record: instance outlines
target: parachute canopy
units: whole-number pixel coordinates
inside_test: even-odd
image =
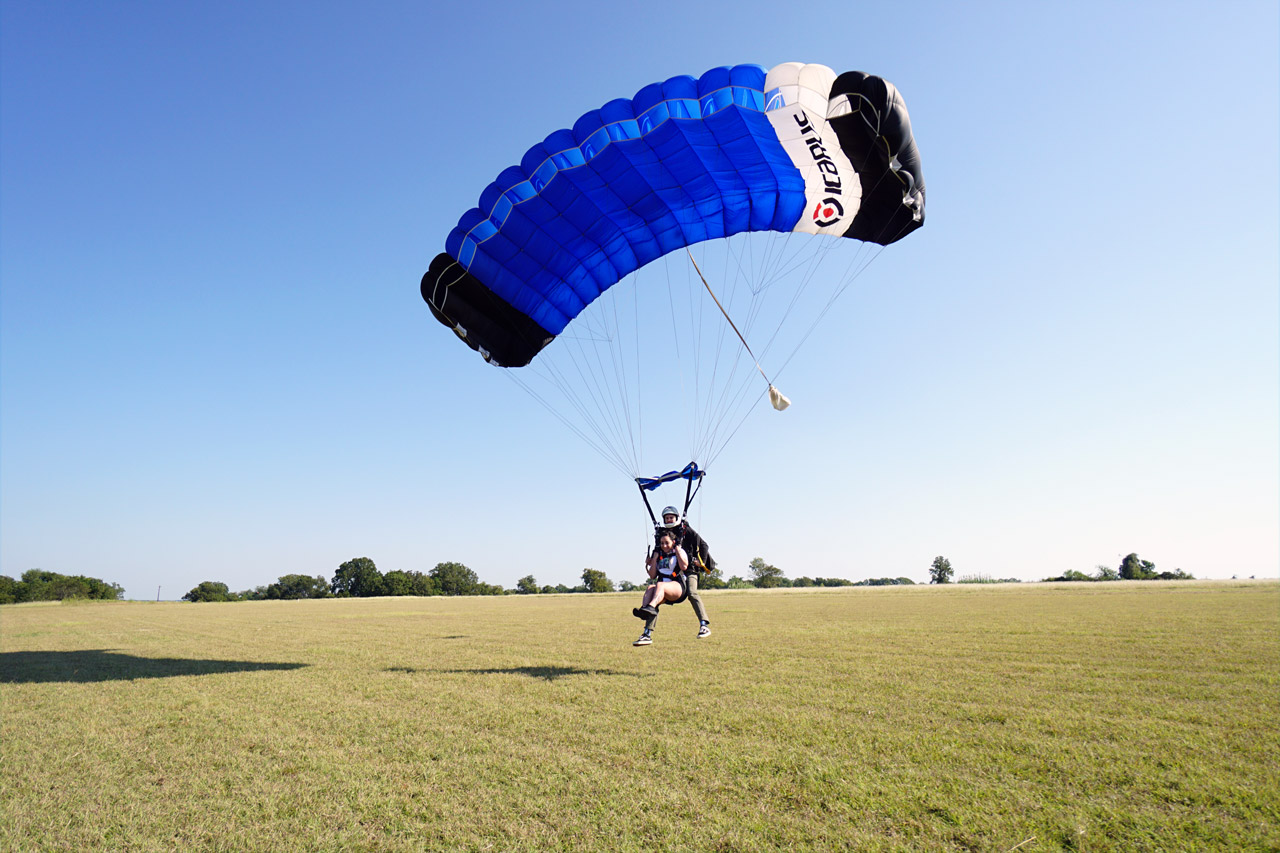
[[[482,192],[478,206],[463,215],[421,281],[421,293],[435,317],[493,365],[524,367],[606,289],[651,261],[688,245],[750,231],[795,232],[851,238],[887,246],[923,225],[925,196],[919,157],[905,105],[893,84],[862,72],[837,73],[820,64],[785,63],[768,70],[756,65],[713,68],[697,79],[685,75],[643,87],[633,98],[613,100],[530,148],[518,165],[506,169]]]

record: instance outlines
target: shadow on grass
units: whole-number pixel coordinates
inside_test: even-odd
[[[607,669],[591,669],[575,667],[553,666],[522,666],[524,667],[438,670],[423,669],[408,667],[391,667],[384,671],[413,674],[427,672],[437,672],[447,674],[506,674],[525,675],[532,678],[539,678],[549,681],[564,677],[581,675],[596,676],[623,676],[640,677],[637,673],[625,672]]]
[[[105,650],[82,650],[78,651],[33,651],[0,653],[0,683],[100,682],[105,681],[258,671],[299,669],[309,664],[164,658],[147,658]]]

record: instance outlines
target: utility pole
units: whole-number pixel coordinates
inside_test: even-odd
[[[160,590],[161,588],[158,584],[157,591],[157,599],[156,597],[157,604],[160,600]]]

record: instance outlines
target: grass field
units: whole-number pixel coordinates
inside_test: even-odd
[[[476,598],[398,598],[213,604],[97,603],[3,606],[0,616],[0,850],[622,850],[838,850],[1117,851],[1280,850],[1280,584],[1269,582],[1112,583],[712,592],[706,595],[714,634],[696,641],[696,620],[687,605],[661,616],[652,647],[635,648],[634,594]]]

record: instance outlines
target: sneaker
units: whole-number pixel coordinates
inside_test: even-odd
[[[642,646],[652,644],[652,639],[649,634],[642,634],[637,640],[633,642],[633,646]]]
[[[647,619],[647,615],[638,607],[633,609],[632,614],[636,617],[642,619]]]
[[[644,618],[657,617],[658,613],[657,608],[651,605],[647,605],[637,609],[640,618]]]
[[[708,624],[704,624],[700,626],[697,636],[697,638],[701,639],[709,636],[711,632]]]

